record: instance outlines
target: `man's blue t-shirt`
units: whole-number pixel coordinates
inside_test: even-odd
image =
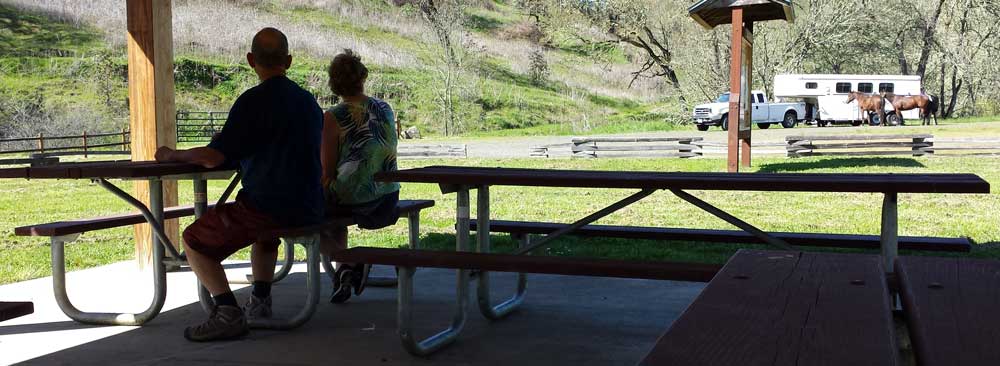
[[[219,136],[207,146],[225,155],[226,164],[239,163],[243,174],[240,195],[241,199],[246,199],[257,209],[285,225],[302,225],[318,223],[323,219],[324,201],[321,180],[320,148],[323,124],[323,113],[314,96],[284,76],[274,76],[243,93],[232,106],[225,124]]]

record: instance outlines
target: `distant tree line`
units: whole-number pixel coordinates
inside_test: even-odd
[[[793,2],[796,19],[793,24],[777,21],[755,23],[754,72],[755,86],[770,92],[774,75],[782,73],[839,73],[920,75],[927,93],[935,94],[942,99],[941,117],[1000,114],[1000,0],[798,0]],[[708,32],[687,15],[691,0],[511,0],[519,9],[533,19],[544,35],[542,42],[571,38],[594,46],[617,45],[639,61],[632,78],[664,78],[672,88],[675,97],[684,105],[713,98],[728,87],[729,26],[721,26]]]

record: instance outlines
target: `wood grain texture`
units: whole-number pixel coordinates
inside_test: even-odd
[[[791,365],[813,365],[890,366],[898,364],[888,291],[880,258],[874,255],[758,251],[740,250],[726,265],[660,339],[640,365],[772,366]]]
[[[899,279],[902,302],[918,364],[923,366],[952,365],[1000,365],[1000,272],[1000,261],[965,258],[903,257],[896,260],[896,269]]]
[[[137,161],[152,160],[159,146],[176,147],[176,140],[172,32],[172,17],[171,0],[130,0],[126,2],[130,122],[132,159]],[[151,261],[151,229],[144,224],[135,226],[136,256],[142,264]],[[176,182],[168,181],[163,183],[163,198],[165,207],[175,206],[178,202]],[[177,220],[168,220],[163,227],[171,241],[179,245],[179,226]],[[149,184],[145,182],[135,182],[133,195],[148,204]]]
[[[717,273],[721,266],[710,264],[643,261],[629,261],[587,258],[535,256],[465,252],[356,247],[334,253],[333,257],[335,261],[378,264],[407,267],[466,269],[476,269],[500,272],[516,272],[605,277],[634,278],[707,282]]]
[[[502,185],[550,187],[666,189],[761,191],[846,192],[953,193],[990,193],[989,183],[974,174],[911,174],[769,173],[732,174],[728,173],[646,172],[503,168],[431,166],[376,174],[375,179],[381,181],[433,183],[448,185]]]
[[[34,313],[34,307],[32,302],[6,302],[0,301],[0,321],[12,319]]]
[[[587,225],[569,234],[575,236],[678,241],[727,243],[748,243],[765,244],[760,239],[747,232],[736,230],[697,229],[605,225]],[[805,246],[875,249],[880,249],[880,237],[876,235],[809,233],[772,232],[768,233],[793,245]],[[900,249],[913,250],[959,252],[969,252],[972,244],[968,238],[917,237],[909,236],[900,236],[898,242]],[[570,225],[563,223],[490,220],[490,231],[517,234],[549,234]],[[478,230],[477,220],[470,221],[470,230]]]

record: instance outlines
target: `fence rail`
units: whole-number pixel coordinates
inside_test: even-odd
[[[210,141],[213,135],[221,130],[228,116],[228,112],[202,111],[178,111],[176,114],[176,128],[177,142],[206,142]]]
[[[78,152],[86,157],[93,151],[102,151],[97,149],[118,148],[122,151],[128,151],[130,144],[130,135],[128,130],[123,129],[119,132],[91,134],[85,131],[80,135],[52,136],[46,136],[42,133],[34,137],[23,137],[4,139],[0,139],[0,154],[43,154],[55,152]]]

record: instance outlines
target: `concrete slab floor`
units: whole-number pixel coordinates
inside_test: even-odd
[[[574,365],[635,365],[652,346],[658,336],[683,311],[705,285],[698,283],[538,275],[529,275],[528,293],[523,307],[506,319],[492,323],[479,314],[474,298],[470,299],[467,325],[457,342],[428,358],[411,357],[401,346],[396,331],[396,289],[371,287],[342,306],[327,303],[331,290],[325,276],[322,300],[314,317],[303,327],[290,331],[254,331],[243,340],[214,343],[191,343],[181,337],[185,326],[202,321],[206,316],[198,304],[193,273],[176,272],[168,274],[168,296],[162,314],[142,327],[89,326],[73,322],[58,309],[52,293],[50,277],[0,286],[0,299],[11,301],[31,300],[35,302],[36,314],[0,323],[0,364],[20,363],[32,364],[245,365],[306,365],[328,363],[351,365]],[[84,311],[139,311],[146,308],[151,298],[151,272],[139,272],[133,262],[125,262],[69,273],[70,298]],[[419,336],[425,337],[445,328],[454,310],[455,271],[420,269],[415,277]],[[293,314],[305,298],[305,266],[299,263],[287,279],[274,285],[275,314]],[[494,302],[514,292],[514,274],[493,274]],[[227,263],[229,278],[241,278],[250,271],[247,263]],[[233,286],[242,302],[250,290],[242,285]],[[378,267],[375,274],[392,275],[392,268]]]

